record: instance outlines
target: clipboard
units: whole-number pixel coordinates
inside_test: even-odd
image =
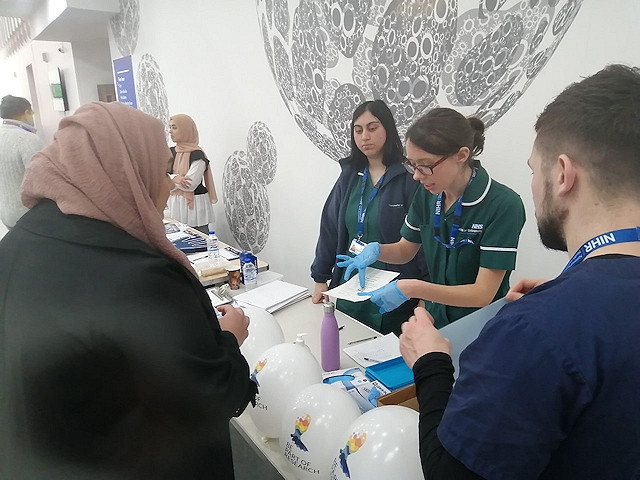
[[[462,351],[472,342],[477,338],[480,332],[487,322],[495,316],[498,312],[507,302],[503,297],[489,305],[461,318],[438,330],[442,335],[450,340],[452,345],[452,361],[454,368],[454,378],[457,379],[459,372],[459,358]]]

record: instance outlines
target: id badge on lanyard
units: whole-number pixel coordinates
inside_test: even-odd
[[[349,252],[350,252],[355,255],[357,255],[361,253],[367,245],[368,244],[364,242],[359,239],[355,238],[354,238],[351,243],[349,247]]]

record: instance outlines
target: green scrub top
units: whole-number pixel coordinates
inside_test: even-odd
[[[393,311],[381,314],[378,306],[369,300],[358,302],[353,302],[339,298],[336,303],[336,308],[355,319],[383,334],[393,332],[399,335],[401,332],[400,328],[401,324],[410,318],[418,301],[412,300],[406,302]],[[367,207],[367,203],[373,188],[370,175],[367,179],[363,195],[363,207],[367,208],[364,223],[364,230],[361,240],[366,243],[381,241],[378,226],[378,214],[379,198],[377,194]],[[343,251],[352,256],[348,251],[351,241],[358,236],[358,225],[357,220],[359,203],[361,197],[362,177],[358,177],[358,181],[354,183],[349,197],[345,216],[348,235],[348,244],[343,246]],[[371,267],[384,270],[388,269],[387,264],[377,260]],[[345,282],[344,277],[340,279],[341,284]]]
[[[468,238],[474,243],[448,249],[434,238],[433,220],[437,196],[422,188],[417,190],[409,210],[406,221],[401,230],[402,236],[411,242],[422,243],[426,261],[431,277],[431,282],[443,285],[459,285],[475,283],[479,268],[506,270],[505,274],[494,300],[504,297],[508,291],[510,273],[515,268],[518,240],[525,221],[524,205],[519,195],[509,188],[491,179],[485,169],[478,164],[476,176],[463,194],[462,212],[457,241]],[[426,307],[434,317],[436,327],[440,328],[478,309],[474,308],[448,306],[426,301]],[[441,218],[441,239],[447,243],[453,220],[455,203]]]

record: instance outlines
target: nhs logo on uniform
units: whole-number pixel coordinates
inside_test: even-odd
[[[460,231],[473,234],[477,234],[482,232],[484,228],[484,224],[482,223],[472,223],[470,227],[471,228],[463,229],[461,227]]]

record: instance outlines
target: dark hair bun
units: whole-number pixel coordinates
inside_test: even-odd
[[[475,130],[473,146],[472,152],[473,156],[479,155],[483,151],[485,139],[484,133],[485,131],[485,124],[480,118],[476,117],[468,117],[468,121],[471,127]]]

